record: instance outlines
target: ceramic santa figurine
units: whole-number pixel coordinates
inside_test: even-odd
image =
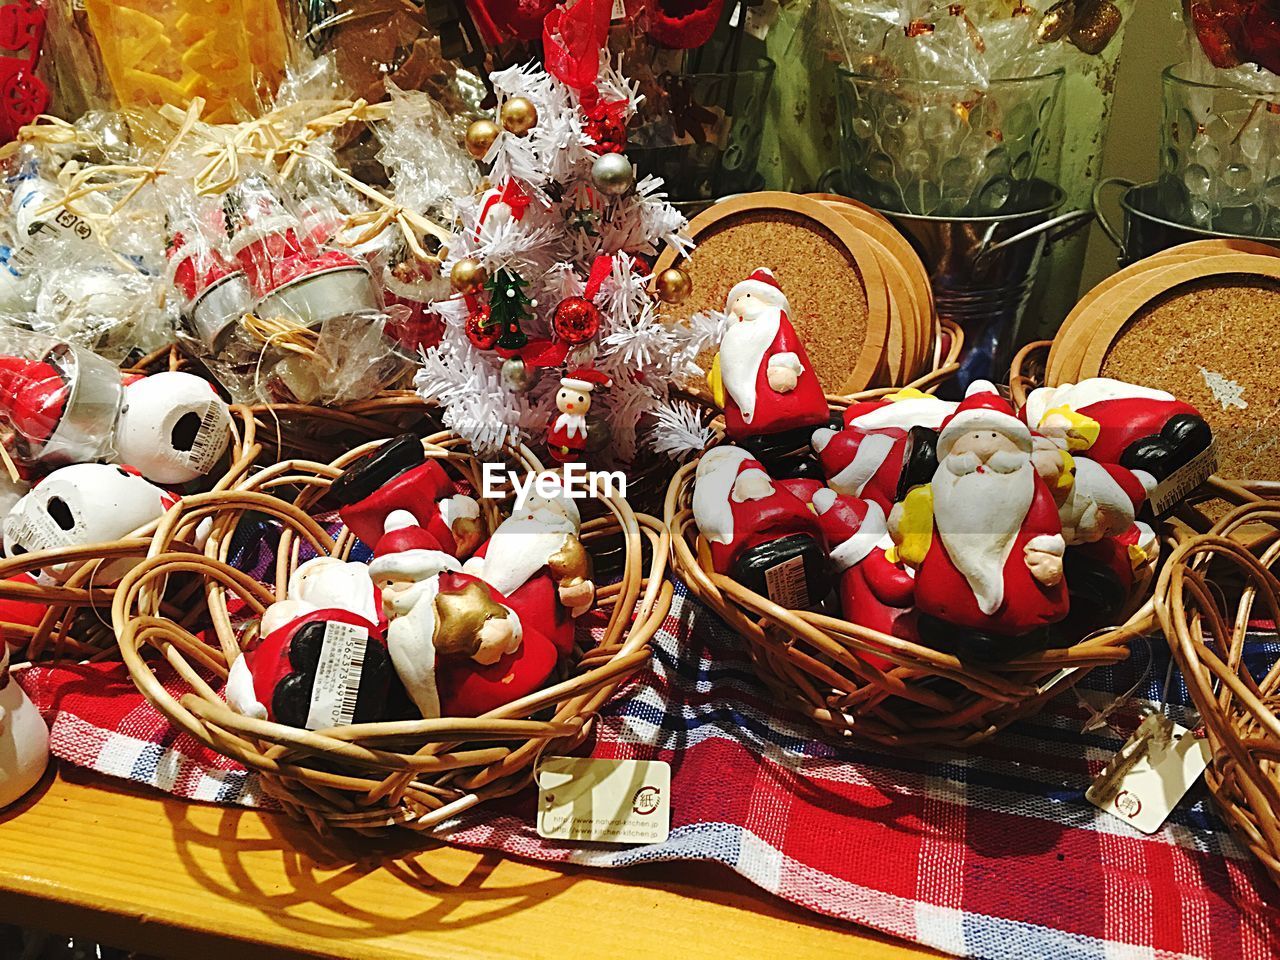
[[[10,658],[8,646],[0,642],[0,807],[5,807],[17,801],[38,783],[47,767],[49,755],[49,730],[38,710],[20,686],[10,675]]]
[[[598,386],[608,387],[612,381],[604,374],[591,368],[578,368],[562,378],[556,396],[558,415],[550,427],[547,437],[547,450],[552,459],[559,463],[576,462],[580,460],[587,444],[588,430],[587,415],[591,407],[593,390]]]
[[[999,657],[1019,647],[999,638],[1024,638],[1067,616],[1068,597],[1063,575],[1064,540],[1055,499],[1032,463],[1032,434],[988,381],[974,381],[955,413],[943,425],[936,444],[938,464],[931,483],[913,488],[892,511],[889,524],[900,558],[917,568],[915,595],[921,618],[921,636],[927,643],[950,644],[965,655]]]
[[[485,580],[519,609],[531,611],[537,626],[554,644],[559,654],[568,654],[574,647],[574,619],[587,613],[594,605],[595,595],[591,558],[578,536],[581,520],[576,503],[566,494],[559,475],[549,471],[537,476],[524,503],[499,525],[490,538],[463,567],[465,572]]]
[[[1084,453],[1100,463],[1114,463],[1149,474],[1158,481],[1164,480],[1208,450],[1213,441],[1211,429],[1195,408],[1182,402],[1169,393],[1108,378],[1092,378],[1077,383],[1037,389],[1030,394],[1020,416],[1033,430],[1073,453]],[[1204,476],[1213,470],[1207,463]]]
[[[309,611],[270,631],[235,660],[230,669],[225,694],[228,705],[242,715],[311,730],[391,719],[398,715],[397,682],[381,631],[371,620],[338,608],[323,608]]]
[[[1155,478],[1143,471],[1132,471],[1117,464],[1099,463],[1085,457],[1074,457],[1062,450],[1059,454],[1061,469],[1047,470],[1037,466],[1037,471],[1050,487],[1058,504],[1064,539],[1068,546],[1094,542],[1106,537],[1121,536],[1132,527],[1149,491],[1155,488]]]
[[[726,436],[739,444],[770,435],[797,433],[796,442],[807,443],[809,431],[829,420],[829,406],[805,349],[789,319],[790,304],[770,270],[761,267],[731,289],[725,305],[730,318],[709,378],[714,397],[724,408]]]
[[[831,550],[831,559],[839,578],[839,593],[843,615],[846,620],[879,632],[914,642],[919,640],[914,607],[914,577],[910,568],[896,558],[884,511],[876,502],[838,494],[829,488],[815,494],[813,503]],[[862,654],[879,669],[889,669],[894,665],[884,658]]]
[[[314,558],[299,565],[290,577],[285,598],[269,605],[261,618],[260,634],[264,636],[300,617],[321,609],[340,609],[356,615],[364,622],[377,625],[380,617],[381,604],[366,564],[344,561],[339,558],[325,556]]]
[[[6,554],[11,557],[40,550],[80,546],[117,540],[161,517],[176,501],[177,497],[145,480],[132,468],[105,464],[87,463],[68,466],[54,471],[32,487],[12,509],[5,523],[4,542]],[[95,583],[106,585],[119,578],[135,561],[121,560],[103,564],[95,576]],[[80,563],[45,566],[44,572],[56,578],[64,577]]]
[[[760,463],[746,450],[731,445],[711,448],[698,462],[693,497],[694,520],[709,548],[713,569],[784,606],[803,610],[824,600],[832,585],[832,571],[822,530],[811,507],[779,482],[775,482]]]
[[[818,457],[829,487],[839,493],[855,497],[873,499],[886,513],[895,502],[904,465],[912,448],[909,438],[914,428],[936,430],[954,411],[957,405],[909,388],[880,399],[851,404],[844,413],[845,426],[839,432],[823,426],[812,433],[811,443]]]
[[[507,597],[481,578],[459,570],[457,560],[447,554],[420,546],[407,534],[396,543],[384,537],[383,549],[370,565],[370,572],[380,589],[385,613],[389,619],[388,644],[394,666],[411,699],[424,719],[442,716],[478,716],[542,688],[554,670],[560,654],[543,629],[550,621],[545,610],[535,606],[536,598],[526,594],[524,603]]]
[[[231,440],[231,417],[229,407],[209,382],[192,374],[179,371],[169,371],[138,378],[126,385],[120,414],[115,426],[115,461],[133,465],[148,479],[159,484],[184,484],[208,474],[219,461]]]
[[[352,463],[330,486],[329,495],[340,504],[339,514],[348,529],[375,551],[385,531],[387,518],[395,511],[407,512],[434,540],[434,548],[459,558],[470,556],[484,534],[476,499],[459,492],[455,484],[437,460],[427,458],[420,440],[412,434],[404,434],[389,441]]]

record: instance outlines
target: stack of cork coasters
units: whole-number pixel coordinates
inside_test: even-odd
[[[1280,401],[1280,338],[1274,334],[1280,312],[1280,251],[1265,245],[1240,240],[1208,240],[1175,247],[1127,267],[1091,290],[1068,316],[1056,336],[1047,361],[1045,382],[1054,385],[1103,376],[1165,390],[1196,406],[1208,420],[1217,439],[1219,473],[1224,476],[1259,481],[1280,481],[1280,458],[1277,454]]]
[[[668,316],[677,320],[703,311],[722,310],[731,287],[758,267],[771,268],[794,306],[790,319],[806,344],[823,388],[831,394],[850,394],[870,387],[907,384],[938,366],[943,347],[926,271],[907,241],[883,217],[847,199],[760,191],[719,202],[694,218],[688,230],[697,247],[683,259],[670,249],[657,261],[655,272],[677,265],[691,276],[694,293],[677,306],[667,306]]]

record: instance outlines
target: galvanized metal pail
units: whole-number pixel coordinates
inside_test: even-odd
[[[978,217],[948,218],[879,211],[892,221],[911,242],[928,270],[939,316],[957,322],[966,334],[960,372],[939,391],[958,397],[974,379],[990,379],[1006,369],[1014,346],[1013,339],[1032,293],[1047,244],[1077,231],[1092,219],[1092,211],[1080,210],[1058,213],[1066,198],[1061,189],[1041,179],[1029,183],[1028,202],[1020,212]]]
[[[1161,206],[1158,200],[1159,184],[1154,181],[1139,185],[1127,179],[1111,177],[1099,181],[1093,191],[1093,205],[1099,224],[1108,237],[1119,249],[1118,264],[1123,267],[1166,249],[1188,242],[1210,239],[1238,239],[1264,243],[1280,247],[1280,237],[1234,234],[1207,230],[1175,222],[1160,215]],[[1102,209],[1103,192],[1112,186],[1123,189],[1119,204],[1123,212],[1123,229],[1119,230],[1108,220]]]

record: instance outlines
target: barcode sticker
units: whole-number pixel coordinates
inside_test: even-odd
[[[798,555],[768,569],[765,573],[766,588],[769,599],[780,606],[793,609],[804,609],[810,605],[807,581],[803,555]]]
[[[1148,498],[1153,514],[1157,517],[1163,516],[1203,483],[1217,468],[1216,439],[1207,448],[1183,466],[1158,483]]]
[[[220,399],[212,399],[206,405],[197,433],[190,450],[186,451],[185,462],[192,469],[204,474],[210,470],[227,448],[230,438],[230,416],[225,404]]]
[[[361,626],[333,621],[328,621],[326,625],[314,682],[306,725],[307,729],[315,730],[350,724],[354,719],[368,639],[368,630]]]

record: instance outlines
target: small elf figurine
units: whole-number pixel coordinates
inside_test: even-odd
[[[559,414],[548,431],[547,446],[550,455],[557,463],[578,462],[586,447],[588,430],[586,418],[591,406],[591,394],[596,386],[607,387],[611,385],[610,377],[592,368],[577,368],[561,378],[560,387],[556,396],[556,403]]]

